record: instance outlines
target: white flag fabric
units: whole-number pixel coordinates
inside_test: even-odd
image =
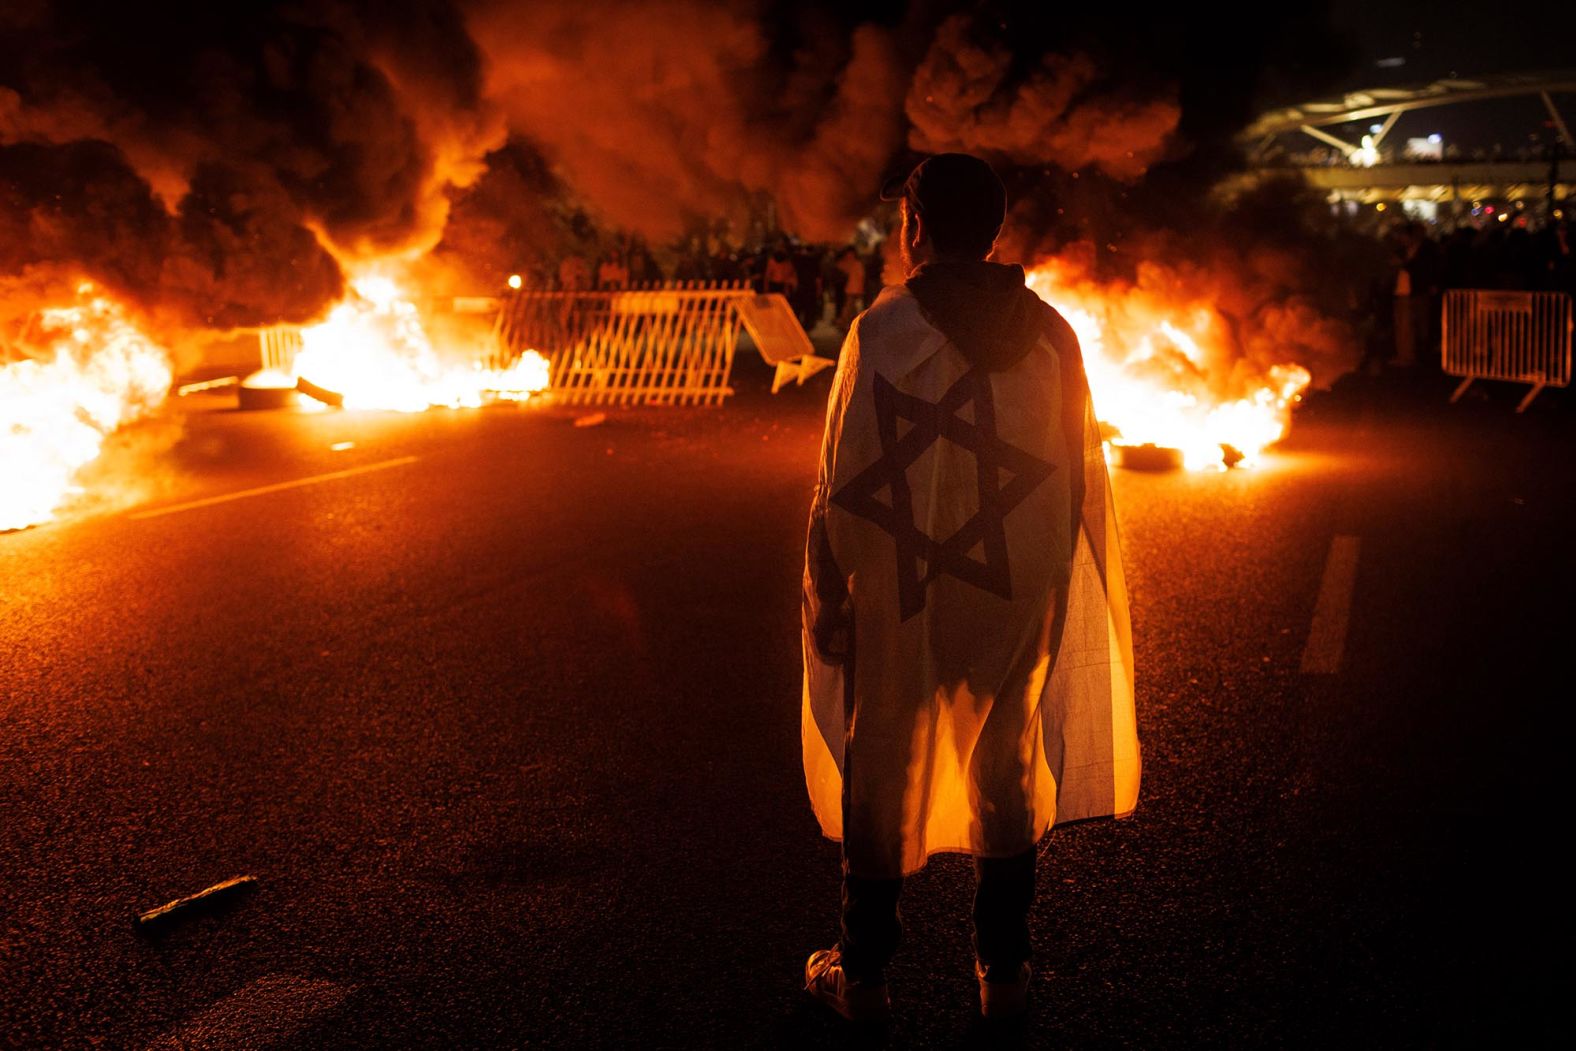
[[[845,342],[829,400],[818,480],[812,506],[803,590],[803,760],[812,807],[826,836],[840,841],[852,872],[870,877],[910,874],[938,851],[1009,857],[1032,847],[1054,823],[1132,812],[1140,775],[1128,607],[1107,471],[1076,338],[1059,314],[1038,302],[1032,349],[1008,368],[982,368],[935,326],[907,287],[891,287],[860,318]]]

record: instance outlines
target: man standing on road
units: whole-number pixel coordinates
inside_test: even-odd
[[[969,155],[943,154],[929,158],[883,196],[901,201],[905,285],[887,288],[849,332],[833,384],[809,529],[803,597],[804,656],[803,747],[808,791],[824,834],[843,843],[842,931],[837,947],[812,954],[806,966],[806,990],[850,1020],[880,1020],[891,1010],[884,971],[899,942],[898,898],[903,878],[942,850],[974,854],[978,881],[973,913],[981,1008],[988,1018],[1020,1014],[1027,1002],[1036,845],[1055,822],[1131,812],[1140,780],[1128,611],[1107,474],[1076,337],[1062,317],[1026,288],[1022,268],[986,262],[1005,216],[1005,189],[989,165]]]

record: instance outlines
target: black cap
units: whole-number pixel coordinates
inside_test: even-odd
[[[988,163],[975,156],[959,153],[944,153],[931,156],[920,163],[905,176],[895,176],[882,187],[881,198],[888,201],[905,199],[935,233],[938,240],[956,245],[982,245],[987,249],[1004,223],[1006,211],[1006,190],[1000,179]]]

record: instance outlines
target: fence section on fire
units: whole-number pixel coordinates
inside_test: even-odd
[[[1451,290],[1446,293],[1443,308],[1442,371],[1464,379],[1451,397],[1452,404],[1461,397],[1475,380],[1486,379],[1529,384],[1531,388],[1516,410],[1521,413],[1545,387],[1567,387],[1571,380],[1573,315],[1571,297],[1565,293],[1481,290]]]
[[[479,345],[478,368],[502,373],[532,349],[550,362],[550,391],[557,400],[573,404],[631,404],[716,405],[732,393],[731,372],[741,330],[746,331],[766,362],[774,367],[773,393],[790,382],[800,383],[835,362],[819,356],[783,295],[760,295],[742,284],[666,283],[617,291],[519,291],[500,299],[472,297],[453,300],[454,313],[494,314],[493,339]],[[300,328],[280,326],[258,330],[262,367],[291,376],[303,344]]]
[[[262,369],[288,375],[293,373],[295,359],[302,346],[301,329],[291,326],[277,326],[258,330]]]
[[[551,363],[551,389],[555,398],[568,403],[716,405],[733,392],[729,382],[741,327],[748,332],[765,360],[777,368],[774,392],[791,379],[800,381],[832,362],[819,357],[781,295],[759,295],[739,284],[721,284],[675,283],[615,291],[521,291],[506,299],[495,323],[501,366],[531,348],[545,355]]]

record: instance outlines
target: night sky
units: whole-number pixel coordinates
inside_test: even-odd
[[[1405,2],[1376,4],[1362,0],[1333,0],[1331,15],[1336,30],[1352,45],[1355,59],[1348,73],[1336,79],[1334,92],[1369,88],[1415,86],[1442,79],[1569,69],[1576,63],[1572,41],[1576,28],[1576,9],[1569,4],[1536,2],[1499,8],[1480,4]],[[1512,152],[1542,130],[1547,116],[1538,98],[1532,96],[1442,108],[1401,118],[1392,134],[1403,138],[1437,132],[1466,149],[1488,148],[1497,143]],[[1568,95],[1559,100],[1568,125],[1576,114],[1576,99]],[[1307,100],[1281,99],[1277,103]]]

